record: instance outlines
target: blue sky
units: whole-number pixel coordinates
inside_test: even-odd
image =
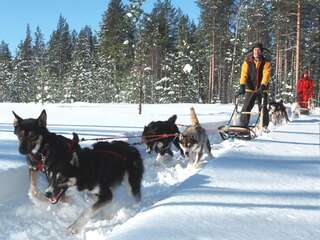
[[[52,31],[56,29],[58,19],[60,14],[66,18],[70,28],[78,31],[86,25],[88,25],[94,30],[99,30],[99,24],[102,18],[103,13],[107,7],[110,0],[0,0],[0,41],[4,41],[8,43],[12,54],[15,55],[17,46],[24,38],[27,24],[29,24],[33,34],[37,26],[39,26],[47,41],[49,38]],[[197,21],[199,14],[199,10],[194,0],[171,0],[174,6],[181,8],[183,12],[196,21]],[[146,0],[144,7],[145,11],[148,12],[152,9],[153,5],[156,0]],[[126,0],[122,0],[123,4],[128,2]]]

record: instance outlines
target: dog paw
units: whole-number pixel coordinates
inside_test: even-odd
[[[75,235],[81,232],[81,226],[78,226],[77,224],[73,224],[71,225],[67,228],[67,232],[70,234]]]
[[[60,200],[61,202],[70,204],[71,202],[72,204],[72,198],[70,196],[64,195],[63,195]]]
[[[30,189],[29,192],[29,194],[28,194],[31,199],[36,200],[41,202],[45,202],[47,203],[49,202],[47,198],[46,199],[45,195],[35,189]]]

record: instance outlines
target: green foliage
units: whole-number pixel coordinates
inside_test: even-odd
[[[218,102],[226,103],[232,100],[234,92],[238,87],[241,65],[252,43],[261,42],[272,52],[272,76],[270,84],[272,98],[282,98],[286,101],[293,101],[295,89],[294,74],[294,62],[296,38],[296,1],[262,0],[196,0],[200,11],[199,22],[195,24],[181,10],[174,7],[170,0],[157,0],[149,13],[143,11],[144,0],[129,0],[126,6],[119,0],[110,0],[101,19],[101,25],[96,36],[88,25],[78,32],[69,29],[69,25],[63,16],[59,17],[57,26],[46,44],[41,29],[37,28],[33,39],[28,25],[25,38],[20,44],[16,56],[12,57],[7,44],[0,41],[0,101],[25,102],[72,102],[79,101],[104,103],[102,102],[159,103],[186,102]],[[309,68],[318,93],[320,74],[320,26],[319,22],[320,0],[302,0],[301,49],[301,68]],[[210,61],[214,56],[214,74],[212,95],[209,101],[209,83]]]

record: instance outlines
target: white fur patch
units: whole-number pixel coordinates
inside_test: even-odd
[[[36,145],[35,146],[32,150],[31,152],[34,154],[36,154],[39,150],[40,149],[43,138],[41,135],[40,135],[36,141]]]
[[[95,186],[91,191],[88,191],[92,194],[99,194],[100,190],[100,187],[99,186]]]
[[[72,160],[70,162],[71,165],[77,167],[79,167],[79,160],[78,156],[76,152],[74,152],[72,156]]]
[[[69,178],[68,182],[67,183],[67,184],[70,188],[71,186],[75,186],[77,182],[77,179],[73,177],[74,178]]]

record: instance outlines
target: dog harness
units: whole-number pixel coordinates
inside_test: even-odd
[[[39,171],[43,172],[44,170],[44,168],[45,162],[49,155],[49,151],[47,146],[46,144],[42,152],[39,152],[35,154],[33,153],[29,153],[28,156],[29,168],[35,171]]]

